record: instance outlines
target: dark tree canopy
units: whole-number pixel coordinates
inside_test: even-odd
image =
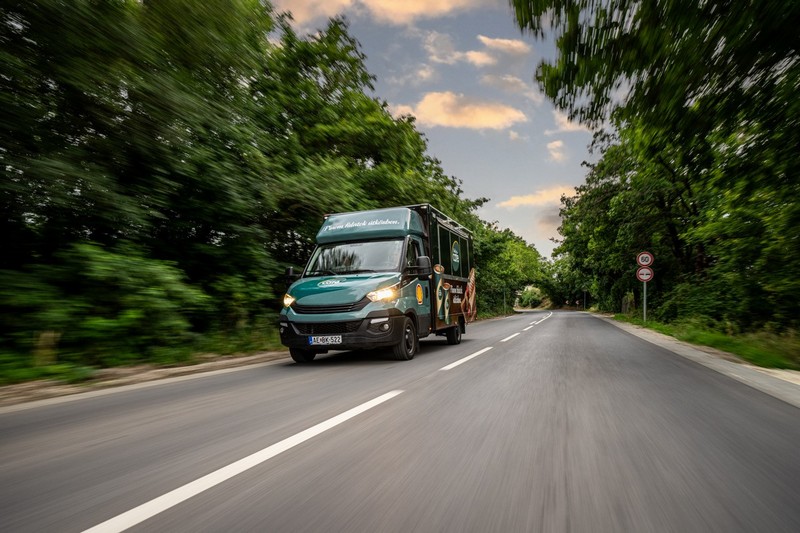
[[[600,156],[574,197],[563,199],[560,253],[570,258],[569,264],[591,282],[597,298],[609,309],[619,309],[625,293],[636,289],[633,276],[635,253],[648,248],[657,258],[654,298],[663,319],[697,316],[735,328],[797,328],[800,309],[796,295],[800,293],[800,208],[800,108],[796,94],[800,86],[800,2],[780,0],[729,1],[649,0],[511,0],[519,27],[539,37],[549,36],[557,40],[557,58],[540,63],[535,76],[546,95],[572,117],[598,129],[594,147]]]
[[[198,351],[238,351],[276,345],[276,305],[284,289],[283,269],[305,263],[325,213],[429,202],[489,239],[497,237],[497,250],[519,247],[519,239],[480,220],[475,212],[487,199],[463,199],[460,180],[444,173],[441,163],[427,154],[427,143],[410,117],[393,117],[385,103],[375,97],[362,50],[343,19],[333,19],[310,36],[297,35],[285,17],[260,0],[76,0],[10,0],[0,6],[0,248],[0,381],[22,379],[28,370],[67,364],[100,366],[145,361],[174,361]],[[510,271],[506,289],[528,284],[531,272]],[[539,261],[535,250],[527,248],[517,261]],[[487,277],[493,274],[495,256],[484,255]],[[492,298],[479,305],[483,311],[495,311]]]

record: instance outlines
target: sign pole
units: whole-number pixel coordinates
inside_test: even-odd
[[[643,282],[644,289],[643,310],[643,320],[646,325],[647,315],[647,282]]]
[[[643,320],[646,325],[647,317],[647,285],[648,281],[652,280],[654,276],[654,270],[651,268],[654,261],[654,256],[650,252],[644,251],[637,255],[637,263],[639,267],[636,272],[637,279],[643,283]]]

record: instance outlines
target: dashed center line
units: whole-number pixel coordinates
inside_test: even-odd
[[[354,417],[379,405],[403,393],[403,390],[394,390],[358,406],[230,464],[110,519],[84,531],[84,533],[115,532],[122,532],[236,476],[296,446],[349,420]],[[493,349],[489,346],[444,367],[440,371],[450,370]],[[553,315],[551,313],[537,322],[532,322],[522,331],[526,331]],[[506,342],[521,334],[517,332],[499,342]]]
[[[454,362],[446,366],[439,369],[441,371],[445,371],[450,370],[478,356],[492,349],[492,347],[487,347],[483,349],[468,356]]]

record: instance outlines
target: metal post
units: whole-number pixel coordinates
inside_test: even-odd
[[[645,324],[646,324],[647,316],[647,282],[643,282],[644,289],[643,308],[643,319]]]

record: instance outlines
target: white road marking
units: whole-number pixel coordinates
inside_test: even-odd
[[[529,326],[523,329],[523,331],[527,331],[529,330],[534,326],[532,325]]]
[[[502,340],[499,342],[506,342],[519,335],[521,333],[517,332]]]
[[[179,504],[294,447],[338,425],[401,394],[403,390],[394,390],[338,415],[215,471],[128,511],[88,529],[83,533],[112,532],[121,532]]]
[[[538,321],[537,321],[532,324],[537,325],[541,323],[551,317],[553,313],[551,311],[548,315]]]
[[[483,349],[468,356],[446,366],[438,370],[443,371],[450,370],[456,367],[484,353],[492,349],[492,347],[487,347]]]

